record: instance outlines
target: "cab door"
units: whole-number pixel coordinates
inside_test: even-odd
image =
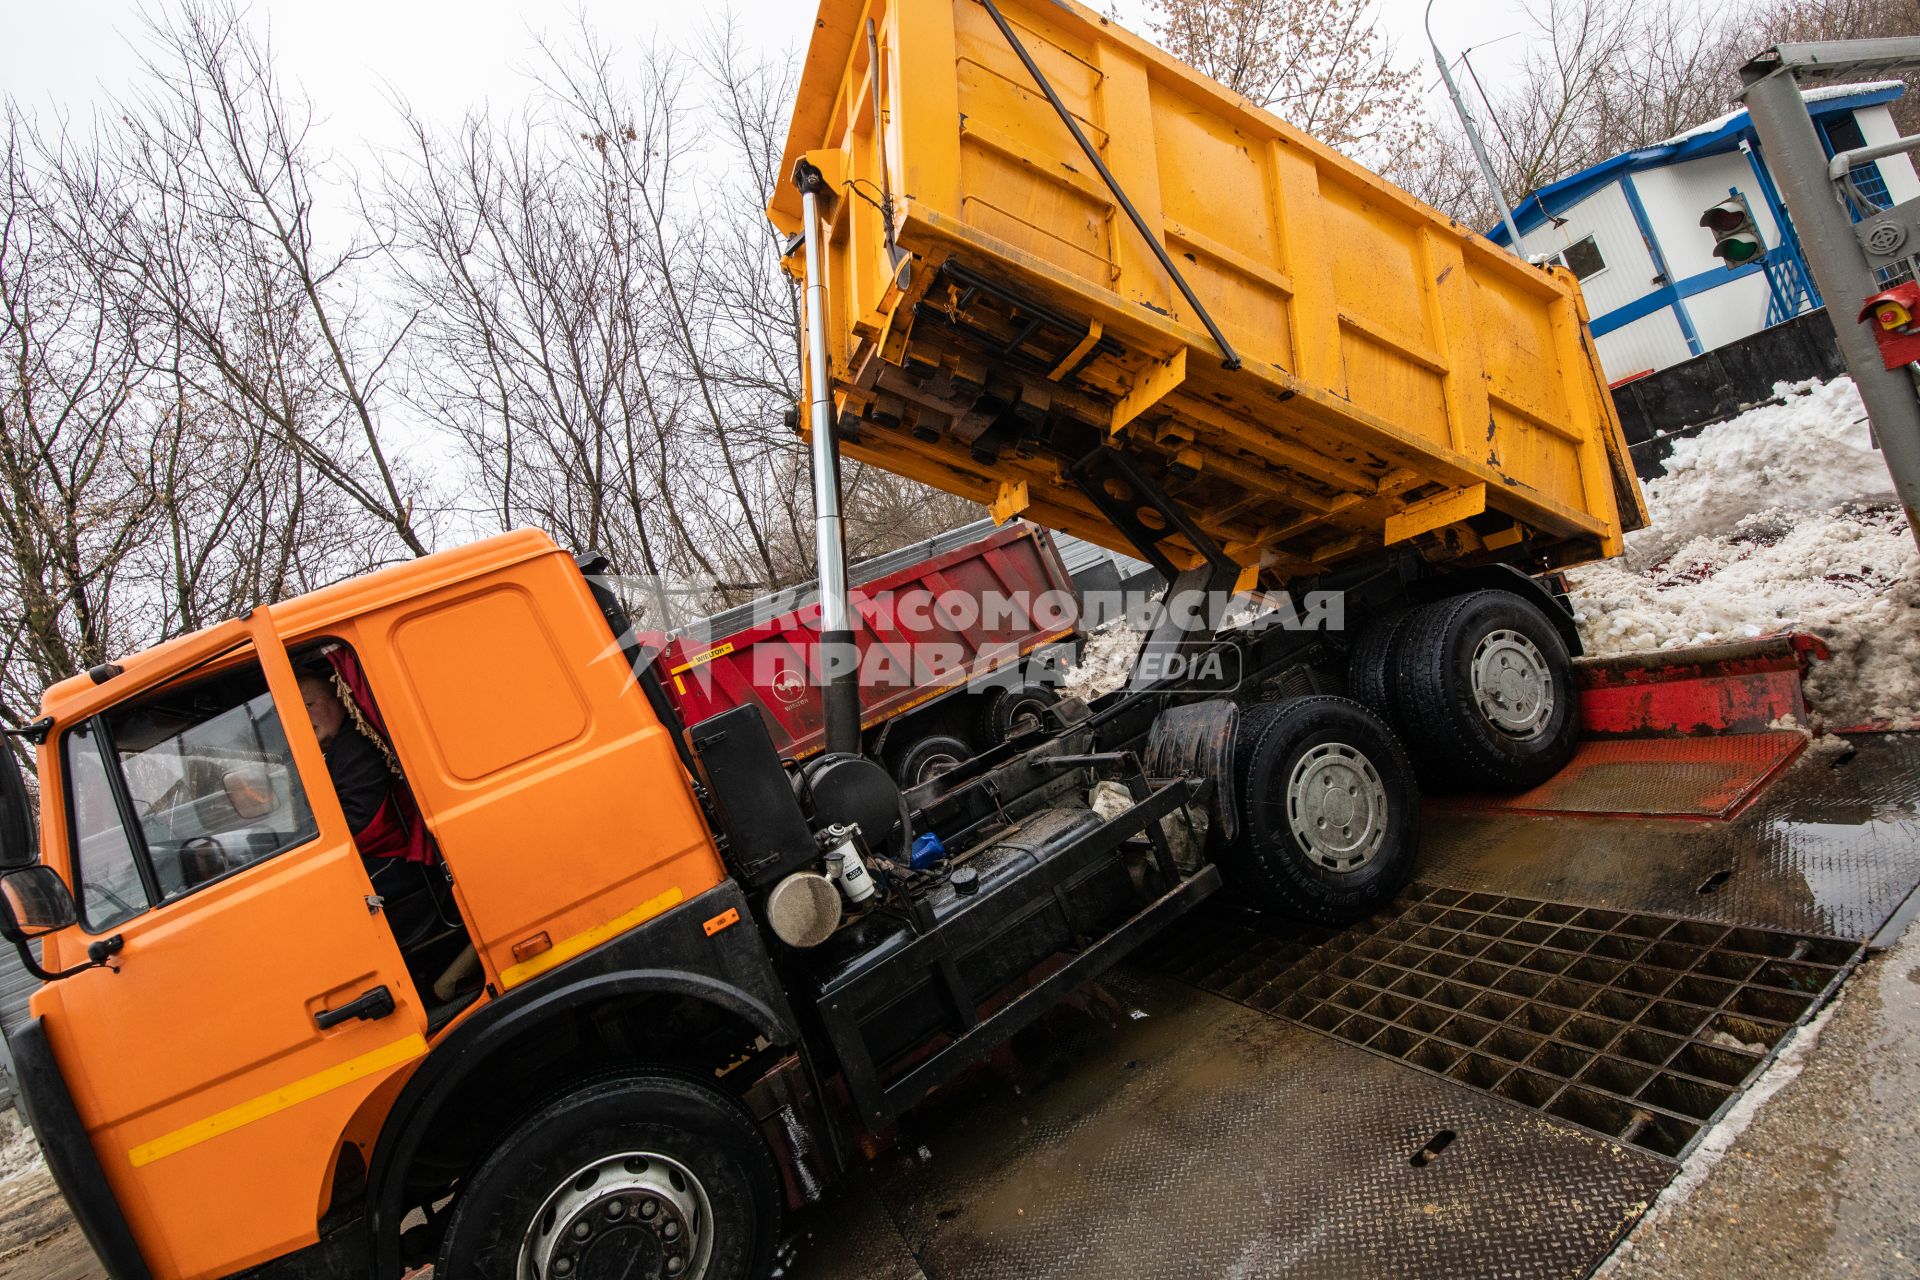
[[[65,803],[48,803],[78,904],[82,921],[54,939],[56,956],[79,958],[99,938],[123,939],[114,964],[47,986],[35,1002],[97,1154],[156,1277],[222,1276],[314,1241],[347,1122],[375,1090],[426,1053],[426,1016],[348,832],[287,656],[264,609],[167,655],[170,678],[127,696],[121,676],[56,725],[43,756],[43,779],[56,779]]]

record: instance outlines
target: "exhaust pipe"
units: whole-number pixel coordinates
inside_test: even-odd
[[[819,634],[825,750],[858,755],[861,746],[857,651],[852,622],[841,511],[837,443],[834,432],[830,365],[827,352],[824,232],[821,225],[819,198],[827,189],[826,179],[818,168],[802,160],[796,166],[793,179],[802,196],[806,275],[805,304],[812,470],[820,617]]]

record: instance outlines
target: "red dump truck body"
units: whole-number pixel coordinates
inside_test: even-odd
[[[858,641],[863,729],[869,730],[1004,670],[1040,649],[1078,638],[1079,607],[1065,565],[1046,530],[1016,521],[1003,529],[963,529],[976,535],[953,547],[933,539],[933,555],[894,568],[914,547],[854,567],[852,599]],[[822,749],[821,682],[817,671],[818,602],[810,586],[741,606],[668,638],[655,663],[670,697],[688,726],[749,702],[762,707],[777,750],[788,759],[808,756]]]

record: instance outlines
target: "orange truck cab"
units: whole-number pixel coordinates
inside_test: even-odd
[[[1214,867],[1173,861],[1156,821],[1189,799],[1188,779],[1149,780],[1131,755],[1089,760],[1094,730],[1057,722],[909,793],[873,760],[828,752],[800,766],[779,759],[758,708],[747,705],[684,729],[604,578],[536,532],[522,530],[270,606],[55,685],[30,730],[40,790],[37,833],[18,767],[0,768],[0,925],[44,981],[10,1044],[26,1109],[61,1188],[113,1277],[396,1276],[425,1261],[454,1276],[596,1275],[619,1259],[622,1275],[750,1276],[768,1268],[780,1213],[820,1195],[861,1133],[883,1135],[904,1110],[1220,883]],[[1092,813],[1084,793],[1101,776],[1132,784],[1135,804],[1117,818]],[[908,846],[916,832],[944,836],[944,869],[914,871]]]
[[[222,1276],[280,1256],[314,1239],[318,1221],[367,1167],[397,1099],[458,1024],[615,935],[677,912],[712,949],[699,924],[740,908],[672,738],[644,696],[575,563],[542,535],[523,531],[328,589],[179,640],[47,691],[39,747],[44,865],[72,887],[78,920],[41,940],[41,965],[54,972],[86,964],[89,949],[112,947],[110,959],[36,993],[22,1074],[34,1119],[53,1140],[69,1107],[92,1161],[47,1142],[54,1162],[92,1164],[62,1179],[109,1266],[167,1276]],[[363,865],[308,715],[299,673],[332,654],[353,654],[376,701],[396,771],[430,830],[435,860]],[[789,1017],[761,952],[742,971],[740,1046],[780,1034]],[[71,1100],[44,1098],[31,1065],[57,1065]],[[433,985],[471,949],[452,984]],[[401,931],[399,906],[419,902]]]

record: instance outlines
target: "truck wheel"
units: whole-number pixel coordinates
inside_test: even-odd
[[[973,756],[975,751],[959,738],[942,734],[931,734],[912,741],[898,756],[894,771],[896,780],[902,788],[908,788],[922,784],[956,767]]]
[[[567,1277],[622,1276],[672,1277],[676,1280],[746,1280],[769,1272],[780,1216],[779,1182],[772,1156],[750,1117],[733,1100],[691,1079],[661,1073],[602,1079],[552,1101],[513,1130],[464,1185],[456,1200],[434,1274],[483,1280],[563,1280]]]
[[[1393,698],[1398,648],[1414,609],[1402,608],[1382,614],[1363,628],[1349,656],[1348,671],[1348,695],[1390,723],[1394,723]]]
[[[1376,714],[1346,698],[1318,695],[1244,708],[1236,731],[1233,769],[1243,818],[1238,838],[1222,852],[1222,868],[1241,888],[1286,914],[1337,927],[1354,921],[1391,899],[1410,877],[1418,842],[1419,792],[1410,764],[1392,732]]]
[[[1053,690],[1037,685],[1023,685],[1015,688],[999,688],[988,691],[977,722],[978,738],[984,748],[991,748],[1032,727],[1043,726],[1045,711],[1059,699]]]
[[[1578,708],[1569,654],[1556,628],[1537,608],[1509,591],[1483,590],[1425,605],[1415,611],[1400,642],[1396,673],[1396,707],[1410,750],[1436,781],[1458,786],[1521,789],[1542,783],[1566,764],[1577,746]]]

